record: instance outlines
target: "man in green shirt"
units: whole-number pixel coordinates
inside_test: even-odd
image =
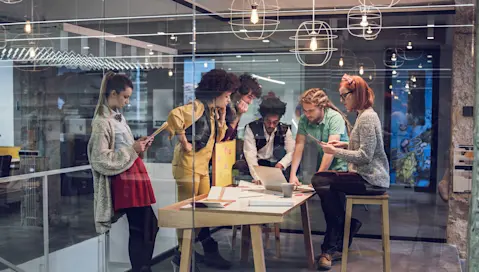
[[[317,88],[313,88],[305,92],[301,97],[300,102],[304,113],[301,117],[298,126],[298,131],[296,137],[296,142],[291,167],[290,182],[296,185],[300,185],[297,175],[297,171],[299,167],[307,137],[313,138],[317,141],[318,157],[318,172],[330,170],[341,171],[347,171],[347,163],[329,154],[325,154],[319,144],[321,142],[341,141],[345,142],[349,142],[348,133],[349,124],[344,114],[330,102],[325,92]]]

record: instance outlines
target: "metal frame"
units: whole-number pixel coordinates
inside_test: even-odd
[[[44,255],[43,270],[44,271],[48,272],[50,267],[49,248],[49,231],[48,208],[48,176],[63,174],[87,170],[91,169],[90,164],[85,166],[80,166],[47,171],[20,175],[0,178],[0,183],[6,183],[25,180],[36,178],[42,178],[42,189],[43,193],[42,198],[43,222]],[[0,262],[16,272],[24,272],[26,271],[0,257]],[[105,245],[105,249],[104,254],[108,257],[108,246]],[[108,237],[109,236],[105,235],[105,244],[109,244],[107,242]],[[105,263],[109,263],[106,260],[105,258]]]

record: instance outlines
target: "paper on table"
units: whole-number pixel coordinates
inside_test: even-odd
[[[242,191],[240,195],[240,198],[244,198],[261,197],[265,195],[265,194],[252,191]]]
[[[236,200],[240,197],[241,189],[242,188],[232,187],[221,187],[213,186],[211,188],[207,198],[207,200],[224,200],[228,201],[232,200]]]
[[[237,188],[239,187],[240,188],[244,191],[258,191],[265,190],[265,187],[262,185],[257,185],[251,182],[244,181],[240,181]]]

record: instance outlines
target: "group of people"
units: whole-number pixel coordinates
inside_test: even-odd
[[[243,150],[249,171],[254,181],[261,182],[253,167],[259,165],[281,168],[291,184],[300,185],[297,175],[307,137],[314,139],[318,148],[318,162],[317,171],[311,182],[320,199],[327,227],[318,262],[319,269],[330,269],[333,261],[340,259],[343,240],[345,194],[366,194],[370,188],[389,188],[389,167],[383,144],[381,124],[377,114],[373,109],[374,92],[361,77],[344,75],[339,85],[341,101],[349,112],[357,112],[357,117],[353,128],[345,116],[329,99],[326,93],[319,89],[310,89],[301,95],[300,100],[303,114],[300,119],[295,141],[290,127],[280,121],[286,111],[286,104],[273,94],[263,97],[258,110],[262,118],[245,125]],[[135,140],[120,110],[128,103],[134,86],[126,76],[107,72],[102,83],[99,100],[92,125],[92,134],[88,147],[88,154],[94,177],[95,222],[98,233],[106,233],[120,216],[126,214],[130,229],[129,252],[132,271],[149,272],[155,239],[158,230],[156,217],[150,205],[156,202],[147,172],[141,158],[143,154],[151,144],[151,139],[146,137]],[[178,200],[184,200],[196,195],[208,193],[210,188],[210,165],[214,147],[217,142],[235,139],[241,117],[255,98],[261,98],[261,87],[257,80],[247,74],[239,76],[220,69],[215,69],[203,75],[195,93],[196,100],[172,110],[167,119],[169,135],[177,138],[172,164],[173,174],[177,184]],[[229,269],[232,264],[221,256],[217,243],[211,236],[209,228],[198,230],[198,239],[204,248],[204,255],[196,254],[196,261],[220,269]],[[362,222],[352,219],[350,245]],[[171,262],[176,270],[180,266],[181,253],[178,247]],[[179,244],[182,240],[181,232],[178,233]]]

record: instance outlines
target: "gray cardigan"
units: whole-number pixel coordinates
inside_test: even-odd
[[[349,171],[356,172],[368,182],[372,185],[386,188],[390,187],[389,165],[387,157],[384,150],[383,136],[381,122],[376,112],[371,107],[360,113],[351,132],[349,146],[348,150],[339,148],[335,156],[336,157],[343,159],[349,163]]]
[[[111,224],[116,221],[118,215],[115,216],[113,209],[110,182],[110,177],[122,173],[130,168],[138,157],[138,155],[132,147],[124,147],[115,152],[115,137],[114,122],[119,122],[109,116],[96,116],[92,122],[92,134],[88,146],[87,153],[92,169],[94,184],[94,218],[96,231],[101,234],[106,232],[111,228]],[[103,112],[110,112],[107,108]]]

